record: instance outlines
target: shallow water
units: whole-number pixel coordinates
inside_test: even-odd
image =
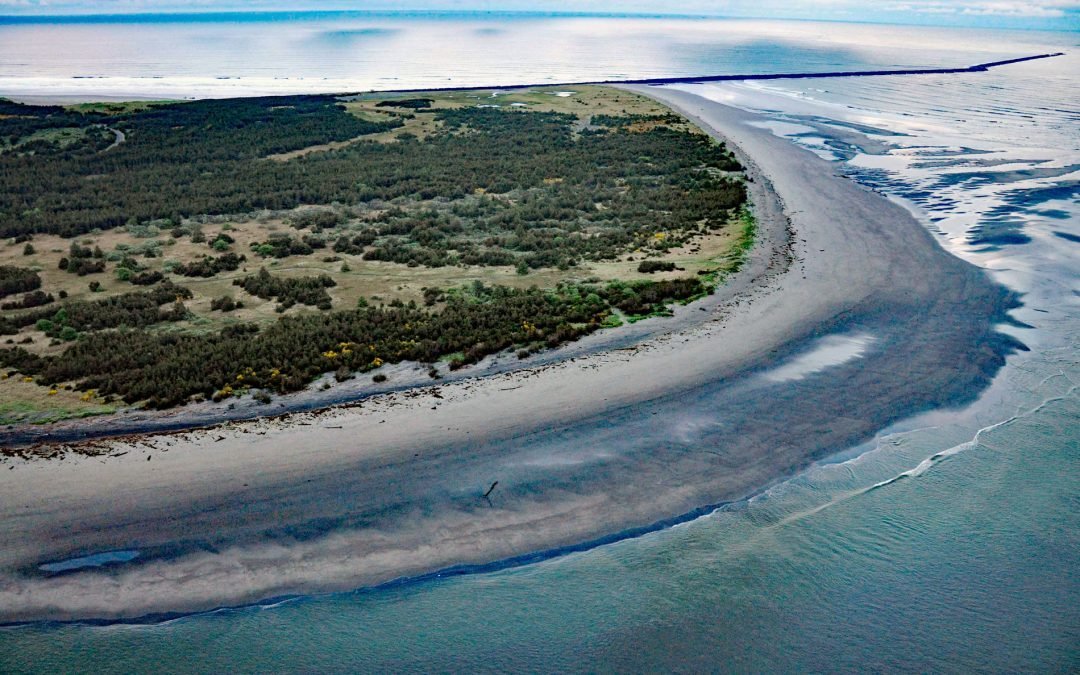
[[[38,570],[48,573],[57,573],[116,564],[121,564],[133,561],[140,556],[140,552],[136,550],[124,550],[122,551],[111,551],[46,563],[39,565]]]
[[[1031,328],[1002,327],[1031,349],[1014,355],[977,401],[961,410],[934,411],[896,425],[862,448],[849,449],[757,497],[664,531],[523,567],[399,587],[298,599],[271,606],[219,611],[149,626],[34,625],[0,629],[0,670],[7,672],[87,669],[127,673],[153,663],[160,671],[548,669],[900,670],[1077,670],[1080,666],[1080,587],[1075,580],[1080,554],[1080,393],[1080,207],[1077,190],[1080,159],[1080,105],[1072,83],[1080,64],[1073,56],[979,74],[696,86],[692,91],[768,114],[776,130],[845,165],[853,178],[904,201],[951,252],[985,269],[1024,296],[1013,316]],[[767,70],[797,49],[831,63],[844,41],[840,65],[879,64],[910,64],[916,51],[900,45],[918,36],[919,65],[968,58],[983,41],[981,32],[759,23],[758,45],[737,65]],[[707,71],[729,58],[734,30],[635,20],[635,28],[557,21],[568,43],[634,59],[672,52],[671,44],[699,45],[680,58],[651,61],[652,73],[679,74]],[[782,364],[798,376],[875,348],[871,335],[821,345],[816,361]],[[1076,49],[1076,35],[1034,33],[1005,36],[1015,42]],[[601,60],[573,63],[583,52],[566,54],[571,80],[608,68]],[[457,53],[450,60],[461,79],[491,76]],[[594,460],[588,448],[566,448],[565,461]],[[545,49],[539,47],[521,57],[539,73]],[[474,21],[439,30],[475,30]],[[496,28],[513,33],[523,25],[509,22]],[[644,45],[639,51],[625,48],[632,36]],[[365,64],[366,78],[386,72]],[[529,23],[532,33],[556,29]]]

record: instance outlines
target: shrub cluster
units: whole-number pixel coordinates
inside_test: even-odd
[[[181,320],[187,316],[186,309],[182,309],[182,300],[192,298],[191,291],[167,281],[150,290],[136,291],[94,300],[70,300],[64,303],[60,310],[42,309],[0,318],[0,334],[14,334],[21,328],[32,325],[43,319],[70,326],[77,331],[94,331],[122,326],[133,328],[150,326],[160,322]],[[175,305],[169,310],[160,310],[161,306],[171,302]],[[60,313],[62,318],[58,321],[55,314]]]
[[[325,371],[344,375],[406,360],[431,364],[451,354],[450,368],[457,368],[508,348],[519,347],[526,351],[555,346],[600,329],[611,314],[611,300],[631,309],[656,311],[660,303],[688,299],[706,291],[698,279],[688,279],[677,282],[618,284],[604,286],[564,284],[552,290],[510,288],[479,283],[445,293],[445,306],[433,310],[404,303],[286,316],[262,330],[251,324],[238,324],[214,333],[188,334],[131,330],[86,333],[60,355],[41,357],[18,347],[0,351],[0,365],[37,377],[43,385],[77,380],[79,388],[120,396],[129,402],[146,401],[154,407],[169,407],[187,402],[191,397],[219,398],[252,388],[286,392],[301,389]],[[77,327],[69,316],[53,323]]]
[[[52,294],[48,294],[40,290],[37,290],[24,294],[20,300],[7,302],[0,304],[0,309],[5,310],[11,310],[28,309],[52,303],[55,299]]]
[[[326,289],[336,286],[336,282],[325,274],[316,276],[283,278],[273,276],[264,268],[260,268],[259,273],[234,280],[233,284],[240,287],[247,292],[262,299],[277,299],[279,303],[277,311],[282,312],[296,304],[303,304],[316,307],[322,310],[331,309],[331,299]]]
[[[326,248],[326,242],[320,237],[312,235],[303,235],[300,239],[287,235],[273,235],[265,242],[252,242],[251,247],[252,251],[264,258],[271,257],[280,259],[294,255],[307,255],[318,249]]]
[[[245,256],[230,252],[217,257],[205,256],[198,260],[185,264],[176,265],[172,271],[179,275],[187,277],[198,277],[209,278],[225,271],[235,271],[246,260]]]
[[[165,275],[158,271],[148,271],[134,274],[127,280],[134,285],[138,285],[147,286],[155,284],[163,280]]]
[[[29,292],[41,287],[41,278],[36,272],[30,269],[6,265],[0,265],[0,297],[5,297],[12,294]]]
[[[230,296],[221,296],[211,301],[211,310],[214,311],[230,312],[244,307],[242,302],[237,302]]]

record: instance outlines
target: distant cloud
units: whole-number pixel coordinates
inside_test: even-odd
[[[306,10],[454,10],[700,14],[740,17],[820,19],[1017,27],[1037,27],[1080,30],[1080,0],[901,0],[878,2],[871,0],[683,0],[677,3],[660,0],[369,0],[363,1],[331,0],[0,0],[0,14],[84,14],[229,11]]]
[[[1080,2],[1069,0],[1005,0],[975,1],[960,0],[952,2],[910,2],[888,6],[883,9],[896,12],[914,12],[932,14],[947,14],[1024,17],[1065,17],[1067,10],[1080,11]]]

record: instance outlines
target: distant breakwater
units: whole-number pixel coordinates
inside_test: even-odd
[[[945,68],[906,69],[859,71],[837,71],[810,73],[792,73],[733,75],[718,75],[694,77],[653,78],[634,80],[598,82],[594,84],[636,84],[655,85],[743,80],[807,79],[812,78],[843,77],[857,77],[891,75],[959,74],[960,73],[985,72],[992,68],[1029,61],[1063,56],[1064,52],[1056,52],[977,64],[967,67]]]
[[[650,85],[655,86],[675,84],[697,84],[709,82],[756,80],[805,79],[845,77],[861,77],[895,75],[914,75],[955,74],[985,72],[992,68],[1030,61],[1064,56],[1064,52],[1055,52],[982,63],[964,67],[938,68],[883,69],[879,70],[749,74],[706,75],[632,79],[617,79],[554,83],[550,82],[512,85],[443,87],[390,90],[386,93],[395,92],[406,93],[411,92],[466,91],[493,89],[513,89],[529,87],[604,85]]]

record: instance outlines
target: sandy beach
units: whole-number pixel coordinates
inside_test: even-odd
[[[180,433],[99,442],[92,456],[57,451],[56,459],[6,459],[0,472],[0,620],[121,619],[234,605],[287,594],[350,589],[464,564],[479,564],[570,545],[649,525],[710,505],[744,498],[814,462],[865,440],[889,423],[928,408],[962,404],[986,385],[1015,345],[995,330],[1014,300],[981,271],[945,253],[905,209],[837,174],[835,166],[755,125],[756,116],[674,89],[634,87],[665,102],[737,147],[749,171],[761,236],[746,267],[714,297],[685,308],[662,331],[651,324],[639,345],[593,352],[598,343],[578,343],[579,358],[368,399],[356,405]],[[138,550],[138,557],[124,565],[51,575],[37,569],[41,563],[114,550]]]

